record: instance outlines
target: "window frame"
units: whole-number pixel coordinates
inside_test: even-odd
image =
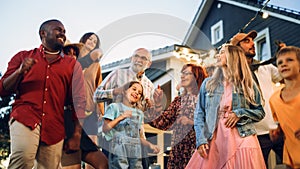
[[[270,38],[269,29],[268,27],[258,32],[257,36],[254,40],[255,46],[255,50],[256,54],[255,59],[259,60],[260,61],[265,61],[263,60],[262,60],[262,56],[259,56],[260,52],[258,51],[262,48],[261,47],[259,42],[264,39],[265,39],[266,45],[267,57],[268,58],[264,60],[266,60],[271,58],[272,57],[271,54],[271,47]]]
[[[218,22],[211,26],[211,41],[212,45],[214,45],[223,40],[224,36],[223,25],[223,20],[219,20]],[[216,31],[219,27],[219,34],[220,32],[219,36],[220,36],[217,40],[216,37]]]

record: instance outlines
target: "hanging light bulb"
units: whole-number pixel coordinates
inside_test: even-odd
[[[262,13],[262,18],[265,19],[269,17],[269,13],[265,11]]]
[[[184,55],[186,56],[186,59],[189,63],[191,61],[191,57],[188,55]]]
[[[188,55],[190,53],[189,50],[190,49],[184,48],[183,47],[182,52],[183,54]]]
[[[199,59],[198,57],[197,62],[200,66],[201,65],[203,61],[200,57]]]
[[[244,30],[248,27],[251,22],[255,20],[258,15],[261,15],[264,19],[268,17],[269,14],[265,14],[264,18],[263,16],[263,12],[262,12],[267,5],[270,0],[267,0],[264,4],[262,8],[258,11],[257,12],[254,17],[250,19],[248,23],[242,28],[241,27],[240,32],[244,32]]]
[[[180,54],[178,52],[174,51],[173,54],[176,58],[180,58]]]

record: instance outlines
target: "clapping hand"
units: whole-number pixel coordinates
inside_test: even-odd
[[[154,106],[154,104],[152,100],[148,98],[145,98],[146,104],[146,108],[150,108],[150,107]]]
[[[123,119],[127,118],[131,118],[132,116],[132,111],[131,110],[128,110],[124,111],[124,113],[120,115]]]
[[[91,59],[95,62],[95,61],[99,61],[103,55],[103,53],[101,49],[99,47],[98,49],[94,49],[90,54]]]
[[[28,73],[33,65],[37,63],[37,60],[32,58],[25,58],[18,70],[20,74],[24,74]]]

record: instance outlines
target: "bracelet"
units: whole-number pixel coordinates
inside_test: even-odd
[[[88,116],[89,116],[94,112],[92,111],[85,111],[85,115]]]

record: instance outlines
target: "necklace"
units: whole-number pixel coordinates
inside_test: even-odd
[[[60,53],[60,51],[55,52],[51,52],[44,49],[44,53],[54,55],[56,55]]]

